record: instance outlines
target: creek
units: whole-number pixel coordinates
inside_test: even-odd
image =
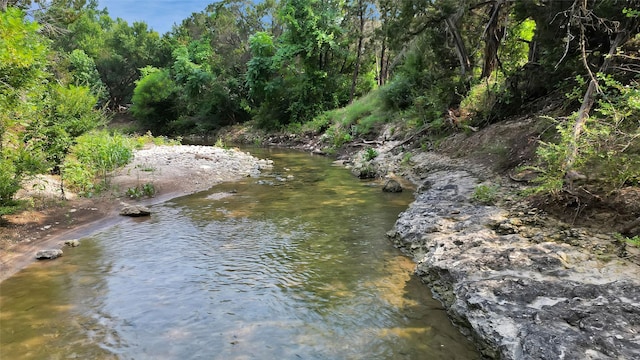
[[[207,191],[153,205],[150,219],[127,219],[82,239],[80,248],[65,248],[63,257],[54,261],[34,263],[0,284],[0,359],[452,359],[479,359],[474,346],[452,326],[445,311],[413,273],[415,264],[394,247],[385,235],[413,198],[409,192],[395,194],[383,193],[379,183],[358,180],[341,166],[333,166],[329,159],[292,151],[259,149],[251,153],[274,160],[274,169],[259,177],[218,185]]]

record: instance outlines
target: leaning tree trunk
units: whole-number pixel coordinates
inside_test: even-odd
[[[572,138],[568,146],[567,157],[564,164],[563,169],[565,176],[571,172],[579,152],[578,141],[583,130],[591,109],[595,101],[596,91],[598,88],[597,80],[592,76],[587,89],[584,95],[582,103],[578,113],[576,121],[573,127]],[[623,30],[617,34],[610,46],[609,52],[599,69],[600,74],[606,72],[610,66],[611,60],[615,54],[617,48],[625,42],[628,36],[628,32]],[[584,52],[584,38],[580,40],[583,42],[582,46]],[[583,53],[583,60],[587,58]]]
[[[461,73],[463,77],[471,70],[471,62],[465,47],[464,42],[456,25],[457,14],[453,15],[445,19],[445,23],[454,40],[454,46],[460,63]]]

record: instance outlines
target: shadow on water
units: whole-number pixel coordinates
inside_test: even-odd
[[[384,235],[413,197],[409,194],[385,194],[378,184],[359,181],[327,159],[294,152],[264,150],[256,156],[273,158],[275,166],[272,172],[235,183],[222,184],[207,191],[153,206],[153,216],[145,221],[126,221],[83,240],[82,245],[53,263],[37,263],[0,285],[1,313],[0,358],[58,358],[213,359],[479,359],[474,347],[452,327],[443,310],[413,273],[414,264],[392,247]],[[49,356],[52,347],[58,352]]]

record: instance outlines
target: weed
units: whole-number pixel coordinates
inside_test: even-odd
[[[108,181],[108,174],[115,169],[128,163],[133,155],[132,144],[129,138],[123,136],[118,134],[110,134],[105,131],[97,131],[85,134],[77,138],[77,144],[70,148],[70,152],[61,168],[64,179],[71,188],[78,190],[82,193],[88,194],[106,188]],[[96,185],[94,180],[99,176],[101,179],[101,183]]]
[[[367,148],[365,151],[364,157],[365,161],[370,161],[374,159],[379,155],[378,151],[372,148]]]
[[[412,161],[412,153],[408,152],[403,155],[402,163],[406,165],[410,165]]]
[[[147,183],[143,185],[138,185],[135,187],[127,189],[125,194],[129,197],[133,199],[138,199],[144,197],[152,197],[156,194],[156,189],[152,183]]]
[[[480,204],[487,205],[491,205],[495,204],[499,187],[496,185],[491,186],[482,184],[477,186],[476,187],[472,196],[472,200]]]
[[[157,169],[149,164],[140,164],[135,166],[141,170],[139,171],[148,172],[153,172]]]
[[[630,238],[622,235],[618,233],[617,233],[615,234],[614,235],[615,239],[621,242],[623,242],[633,246],[636,247],[640,248],[640,236],[636,235]]]

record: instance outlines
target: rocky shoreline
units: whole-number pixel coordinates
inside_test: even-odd
[[[415,260],[417,275],[432,289],[433,295],[444,304],[453,322],[467,335],[473,338],[484,357],[495,359],[639,359],[640,353],[640,265],[614,254],[618,245],[613,235],[575,228],[554,219],[538,209],[528,207],[515,198],[502,207],[478,204],[473,198],[475,187],[487,181],[485,168],[433,153],[420,153],[413,157],[414,167],[403,174],[417,185],[414,202],[399,217],[394,227],[388,234],[392,242]],[[383,174],[395,170],[402,173],[398,157],[386,152],[371,165]]]

